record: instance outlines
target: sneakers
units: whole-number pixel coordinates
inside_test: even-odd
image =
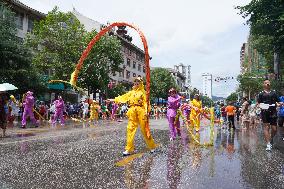
[[[128,156],[132,154],[126,150],[126,151],[123,152],[123,156]],[[155,151],[155,149],[153,149],[149,151],[151,152],[149,153],[153,154]]]
[[[130,155],[130,151],[129,153],[127,150],[123,152],[123,156],[126,156]]]
[[[266,151],[271,151],[272,147],[273,146],[269,143],[268,142],[266,149]]]

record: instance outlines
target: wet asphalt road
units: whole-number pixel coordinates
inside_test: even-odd
[[[275,148],[272,152],[266,152],[261,129],[243,130],[237,129],[234,133],[215,127],[214,133],[214,147],[200,147],[193,142],[184,128],[181,139],[171,142],[169,141],[167,120],[162,120],[151,120],[151,127],[154,138],[159,147],[153,155],[146,148],[139,129],[135,137],[136,153],[127,157],[121,157],[125,142],[126,126],[127,121],[119,122],[108,121],[97,126],[77,122],[73,122],[63,127],[59,126],[52,128],[47,125],[39,128],[17,129],[19,128],[7,129],[9,137],[0,139],[0,188],[49,188],[159,188],[256,188],[284,188],[284,154]],[[209,127],[202,127],[200,134],[200,143],[209,141]],[[208,122],[203,122],[203,125],[208,125]]]

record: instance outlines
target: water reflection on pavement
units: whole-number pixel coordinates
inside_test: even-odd
[[[184,128],[180,139],[170,142],[168,136],[167,120],[153,120],[151,124],[155,141],[160,144],[155,154],[150,154],[146,148],[143,139],[138,130],[135,142],[136,153],[127,157],[122,157],[121,153],[124,147],[127,121],[119,122],[108,122],[98,125],[91,125],[87,123],[79,123],[67,125],[63,127],[59,126],[52,128],[47,125],[38,129],[15,130],[10,132],[10,137],[0,140],[1,163],[0,168],[0,188],[171,188],[284,188],[284,154],[277,150],[266,153],[261,128],[246,130],[227,131],[216,126],[214,130],[214,146],[202,147],[192,140],[186,129]],[[210,128],[206,126],[201,129],[200,133],[195,133],[195,138],[201,143],[207,142],[210,135]]]

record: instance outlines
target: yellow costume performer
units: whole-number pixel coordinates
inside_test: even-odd
[[[128,155],[132,152],[134,151],[134,140],[135,134],[139,124],[145,141],[149,149],[153,152],[156,145],[152,137],[153,136],[147,137],[145,126],[146,126],[148,111],[149,113],[149,107],[146,102],[146,94],[143,83],[143,79],[141,77],[137,77],[134,81],[134,85],[132,90],[125,94],[117,97],[114,100],[115,103],[128,103],[130,107],[126,115],[127,115],[129,122],[128,120],[127,131],[127,143],[125,149],[127,151],[123,152],[123,155]]]
[[[99,113],[100,107],[98,104],[98,102],[94,101],[93,102],[90,107],[90,122],[94,120],[97,122],[98,122]]]
[[[194,128],[195,126],[195,130],[198,132],[200,129],[200,122],[202,111],[202,103],[200,99],[199,100],[199,95],[195,95],[194,98],[191,103],[191,109],[190,118],[191,128]]]

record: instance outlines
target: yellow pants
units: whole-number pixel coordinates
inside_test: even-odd
[[[126,150],[129,152],[135,151],[134,150],[134,139],[136,131],[138,127],[138,123],[140,125],[140,129],[142,133],[145,143],[146,141],[147,146],[150,150],[155,148],[156,146],[156,145],[151,135],[149,138],[147,137],[145,127],[147,119],[145,116],[145,109],[139,106],[133,106],[128,110],[127,114],[129,121],[128,120],[127,131],[127,141],[125,149]]]
[[[199,131],[200,129],[200,116],[195,114],[190,114],[190,118],[191,126],[193,129],[194,127],[196,131]]]
[[[88,119],[92,120],[96,120],[97,122],[98,118],[98,113],[97,112],[93,113],[91,111],[90,116],[90,118]]]

